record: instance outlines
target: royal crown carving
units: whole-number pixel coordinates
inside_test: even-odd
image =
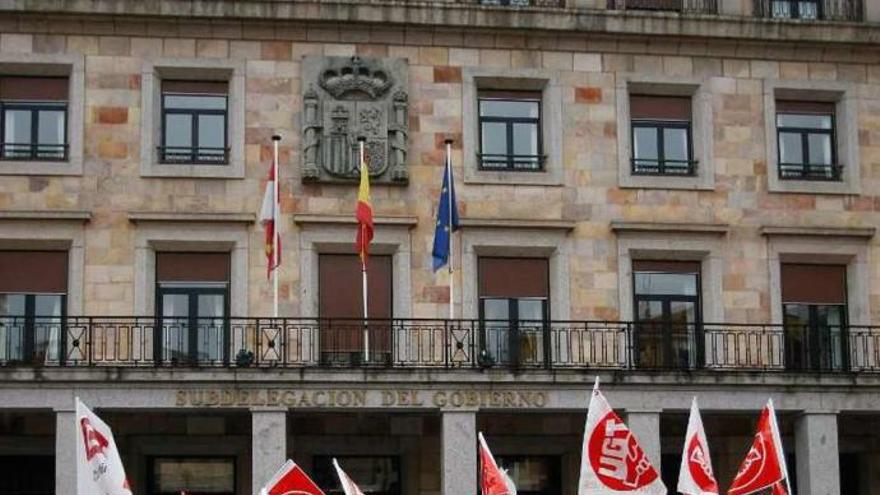
[[[358,137],[366,138],[365,149],[371,180],[377,183],[406,184],[408,180],[407,156],[408,152],[408,67],[405,59],[364,58],[356,57],[306,57],[303,62],[302,181],[321,182],[355,182],[359,179],[358,156]]]

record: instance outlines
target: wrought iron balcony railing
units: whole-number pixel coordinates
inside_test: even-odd
[[[853,21],[864,21],[864,0],[754,0],[754,12],[756,16],[777,19],[796,19],[808,21],[816,20]]]
[[[842,373],[847,372],[880,372],[880,326],[816,326],[725,324],[682,325],[678,324],[589,321],[524,321],[432,320],[339,320],[283,318],[174,318],[118,317],[22,318],[0,317],[0,365],[79,367],[123,366],[130,367],[329,367],[446,368],[574,369],[698,371],[705,370]]]
[[[718,0],[608,0],[608,9],[615,10],[632,10],[677,12],[699,14],[718,14]]]

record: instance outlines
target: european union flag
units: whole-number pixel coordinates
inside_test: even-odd
[[[438,209],[432,254],[434,272],[449,262],[451,233],[459,229],[459,219],[452,176],[451,161],[447,157]]]

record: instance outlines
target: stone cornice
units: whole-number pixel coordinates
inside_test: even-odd
[[[192,213],[160,212],[128,212],[128,220],[134,223],[155,222],[180,222],[203,223],[253,223],[257,220],[255,214],[251,213],[226,212]]]
[[[765,236],[801,236],[824,237],[844,237],[870,239],[874,237],[877,229],[874,227],[808,227],[786,226],[762,226],[760,230],[761,234]]]
[[[612,231],[616,233],[647,232],[679,233],[692,234],[704,234],[723,235],[727,234],[730,229],[729,224],[715,223],[679,223],[657,222],[636,222],[612,221],[610,225]]]
[[[87,222],[91,220],[93,214],[89,211],[42,210],[9,210],[5,211],[0,211],[0,220],[13,220],[22,221],[35,220],[54,221]]]
[[[320,214],[295,214],[293,217],[293,222],[298,225],[353,225],[357,223],[354,215]],[[375,216],[373,220],[375,225],[415,227],[418,223],[418,218],[413,216]]]
[[[369,2],[358,0],[217,0],[209,2],[195,2],[187,0],[168,0],[160,2],[145,2],[138,0],[96,0],[88,2],[59,2],[55,0],[8,0],[0,3],[0,11],[9,12],[90,16],[89,21],[116,21],[129,25],[138,18],[142,20],[180,20],[184,22],[219,20],[225,22],[270,20],[279,24],[289,21],[304,23],[317,27],[317,22],[379,24],[386,30],[399,26],[411,26],[421,29],[432,26],[454,29],[485,28],[489,26],[499,30],[530,30],[534,32],[625,35],[729,39],[756,41],[795,41],[799,43],[850,44],[874,44],[880,41],[880,29],[876,23],[858,22],[801,22],[726,15],[694,15],[673,13],[574,8],[516,8],[447,2],[374,0]],[[109,32],[105,34],[134,34]]]
[[[507,219],[477,218],[462,218],[459,225],[463,228],[490,229],[521,229],[544,230],[555,230],[570,231],[574,230],[576,223],[571,221],[559,220]]]

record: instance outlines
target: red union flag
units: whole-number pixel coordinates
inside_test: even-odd
[[[728,490],[727,495],[749,495],[768,489],[772,490],[773,495],[787,495],[789,491],[785,484],[787,473],[778,429],[773,408],[772,401],[768,401],[759,418],[757,429],[752,445],[741,465],[731,486]]]
[[[667,491],[655,468],[651,464],[636,438],[610,406],[599,390],[597,377],[589,405],[584,436],[578,495],[666,495]]]
[[[132,495],[125,473],[111,430],[105,423],[77,398],[75,401],[76,405],[77,464],[76,468],[78,493],[93,495]]]
[[[684,446],[677,490],[684,495],[719,495],[718,485],[713,473],[708,445],[698,408],[696,398],[693,398]]]
[[[310,479],[302,469],[291,460],[288,459],[285,463],[261,491],[259,495],[325,495],[323,491]]]
[[[482,433],[478,433],[479,444],[480,466],[480,486],[482,495],[517,495],[516,487],[506,472],[499,468],[492,454],[487,445]]]

